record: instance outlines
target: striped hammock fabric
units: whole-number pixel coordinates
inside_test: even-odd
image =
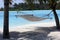
[[[45,20],[50,18],[46,18],[38,17],[28,14],[30,15],[16,15],[16,17],[21,17],[29,21],[34,21],[32,22],[36,21],[40,21]]]

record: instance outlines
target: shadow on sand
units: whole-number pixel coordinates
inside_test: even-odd
[[[10,36],[11,38],[9,40],[48,40],[49,38],[47,37],[50,32],[52,32],[52,31],[58,31],[55,27],[37,27],[34,31],[28,31],[28,32],[17,32],[17,31],[12,31],[12,32],[10,32]],[[2,33],[0,34],[0,40],[3,40],[2,38]],[[5,39],[4,40],[5,40]]]

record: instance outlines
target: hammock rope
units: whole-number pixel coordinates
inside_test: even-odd
[[[42,18],[47,16],[49,19],[51,12],[52,14],[52,11],[47,14],[40,17]],[[17,11],[17,14],[20,13],[30,16],[29,15],[35,16],[32,14],[27,14],[23,12]],[[51,17],[50,19],[52,19]]]
[[[50,16],[50,15],[52,12],[53,11],[49,12],[48,14],[41,16],[43,17],[47,17],[51,19],[53,18],[51,17]]]
[[[43,17],[46,16],[51,16],[49,15],[53,12],[51,10],[51,12],[45,15],[43,15]]]
[[[52,19],[53,18],[44,17],[45,16],[50,16],[50,15],[52,11],[48,14],[43,16],[43,17],[39,17],[35,16],[32,14],[26,14],[23,12],[24,13],[21,12],[19,12],[23,14],[23,13],[25,14],[23,15],[14,15],[17,17],[21,17],[29,21],[33,21],[32,22],[36,21],[40,21],[48,19]]]

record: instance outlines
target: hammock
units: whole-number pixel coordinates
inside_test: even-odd
[[[32,14],[27,14],[25,15],[14,15],[17,17],[21,17],[29,21],[40,21],[48,19],[53,19],[51,18],[47,18],[41,17],[37,17]],[[48,14],[43,16],[49,16],[51,12]]]

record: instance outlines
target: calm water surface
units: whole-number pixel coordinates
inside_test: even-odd
[[[9,25],[10,27],[14,27],[27,24],[39,23],[40,22],[40,23],[43,22],[47,22],[54,21],[54,17],[53,12],[50,11],[52,10],[33,10],[31,11],[20,11],[18,14],[18,15],[21,14],[25,15],[26,14],[33,14],[34,16],[41,17],[46,17],[46,18],[48,17],[43,15],[45,15],[51,12],[51,13],[49,18],[53,18],[52,19],[48,19],[46,20],[40,21],[32,22],[20,17],[18,18],[17,19],[15,15],[17,15],[17,12],[18,11],[9,11]],[[3,26],[4,15],[4,11],[0,11],[0,28],[4,27]],[[59,19],[60,21],[60,10],[56,10],[58,14]]]

